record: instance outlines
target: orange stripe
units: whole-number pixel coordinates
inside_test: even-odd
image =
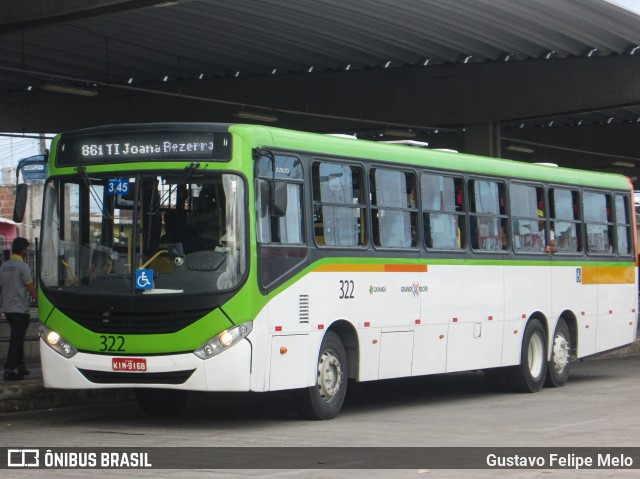
[[[427,265],[414,265],[392,264],[385,265],[385,272],[427,272]]]
[[[631,267],[599,266],[586,266],[582,268],[582,284],[633,284],[635,281],[635,268]]]
[[[361,265],[357,264],[329,264],[318,267],[314,270],[317,272],[384,272],[384,265],[379,265],[365,264]]]
[[[400,264],[331,264],[321,266],[315,269],[316,272],[428,272],[428,265]]]

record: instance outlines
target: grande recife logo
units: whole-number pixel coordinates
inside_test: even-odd
[[[420,293],[424,293],[428,292],[428,286],[421,286],[418,282],[414,282],[412,285],[408,286],[402,286],[401,288],[401,292],[404,293],[410,293],[415,297],[419,297]]]

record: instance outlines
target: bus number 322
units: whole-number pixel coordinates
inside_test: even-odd
[[[339,299],[354,299],[354,280],[340,280],[340,294]]]
[[[123,336],[108,336],[100,335],[100,345],[101,343],[100,351],[105,352],[105,351],[116,352],[125,352],[124,346],[125,340]]]

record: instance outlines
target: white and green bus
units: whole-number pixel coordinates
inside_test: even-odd
[[[134,388],[141,407],[149,413],[171,413],[183,408],[188,391],[293,391],[304,418],[332,419],[342,408],[349,380],[366,381],[483,369],[492,387],[529,393],[566,383],[572,360],[627,345],[635,339],[637,320],[636,243],[631,184],[626,177],[249,125],[185,123],[105,126],[61,134],[53,140],[44,198],[39,276],[42,362],[45,386],[55,388]]]

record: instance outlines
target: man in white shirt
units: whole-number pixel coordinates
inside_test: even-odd
[[[2,289],[2,311],[11,328],[9,347],[5,364],[4,380],[21,380],[30,372],[26,370],[24,363],[24,340],[29,323],[30,297],[37,298],[37,291],[34,285],[30,268],[25,262],[25,258],[30,242],[24,237],[16,237],[12,244],[12,257],[0,267],[0,285]]]

